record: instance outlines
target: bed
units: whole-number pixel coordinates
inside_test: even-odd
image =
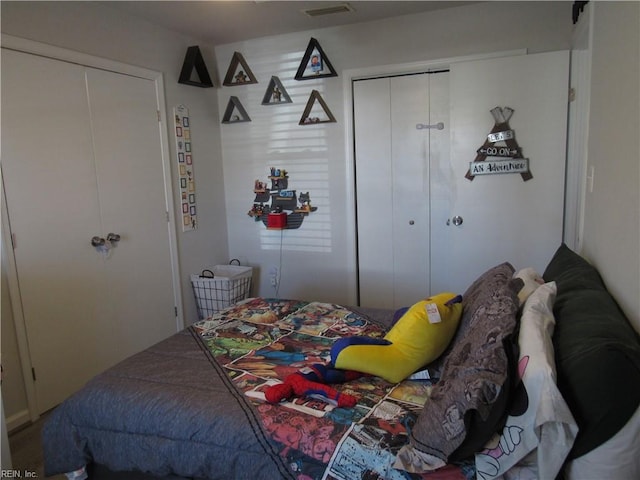
[[[370,374],[332,387],[358,398],[355,408],[340,408],[314,398],[298,397],[274,405],[264,400],[264,389],[306,366],[327,361],[332,344],[339,338],[357,335],[382,338],[397,317],[397,312],[308,301],[253,297],[197,323],[100,374],[52,412],[42,431],[46,476],[64,473],[70,478],[150,478],[361,479],[490,479],[513,474],[537,476],[560,472],[568,458],[580,458],[616,435],[638,407],[633,396],[609,433],[574,452],[580,426],[589,423],[564,400],[571,390],[556,388],[553,336],[555,299],[561,292],[552,278],[522,302],[523,282],[510,264],[504,263],[485,271],[463,294],[463,312],[457,332],[443,355],[416,378],[393,384]],[[624,330],[626,355],[637,375],[640,370],[638,339]],[[519,337],[525,324],[529,342]],[[523,348],[529,365],[523,370]]]

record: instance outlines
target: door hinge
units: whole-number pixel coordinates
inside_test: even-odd
[[[169,223],[170,221],[169,213],[167,210],[165,213],[166,218],[166,222]]]
[[[174,306],[174,309],[175,317],[178,317],[178,311],[177,306]]]
[[[161,113],[158,109],[157,111],[157,118],[158,122],[161,122]]]
[[[36,377],[35,368],[32,367],[32,375],[33,381],[36,381]]]
[[[576,95],[576,91],[574,87],[571,87],[569,90],[569,102],[571,102],[575,101]]]
[[[16,235],[15,233],[11,233],[11,239],[12,249],[16,250]]]

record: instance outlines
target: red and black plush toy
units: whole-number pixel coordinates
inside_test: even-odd
[[[294,397],[307,397],[316,398],[339,407],[352,407],[356,405],[358,399],[351,395],[342,393],[335,389],[328,386],[327,383],[341,383],[358,378],[364,374],[353,371],[333,369],[321,364],[314,364],[286,377],[284,383],[271,386],[265,390],[265,398],[270,403],[276,403]]]

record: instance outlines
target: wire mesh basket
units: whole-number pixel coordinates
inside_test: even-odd
[[[231,265],[217,265],[210,269],[203,270],[200,274],[191,274],[191,280],[199,318],[203,319],[248,297],[250,292],[252,279],[252,267]]]

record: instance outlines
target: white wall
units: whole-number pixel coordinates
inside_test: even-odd
[[[259,269],[259,295],[268,296],[276,293],[270,284],[270,270],[282,262],[279,296],[353,304],[356,300],[356,281],[352,206],[353,179],[347,159],[345,123],[348,105],[344,105],[344,70],[426,61],[492,52],[526,48],[531,52],[569,49],[572,28],[570,2],[487,2],[462,7],[362,24],[271,37],[215,47],[219,73],[224,77],[235,50],[241,52],[260,83],[220,88],[218,94],[221,118],[230,96],[238,96],[253,122],[221,126],[230,256],[242,258]],[[298,230],[269,231],[246,215],[253,203],[253,183],[257,178],[266,181],[270,166],[284,168],[290,172],[289,188],[310,192],[312,202],[317,208]],[[314,80],[296,81],[294,76],[311,37],[316,38],[340,77]],[[319,90],[338,122],[309,126],[297,126],[312,89]],[[262,107],[261,102],[272,75],[278,75],[294,104]]]
[[[593,21],[591,90],[587,171],[594,168],[593,191],[587,190],[585,197],[582,254],[598,268],[605,282],[636,329],[640,333],[640,2],[591,2]]]

